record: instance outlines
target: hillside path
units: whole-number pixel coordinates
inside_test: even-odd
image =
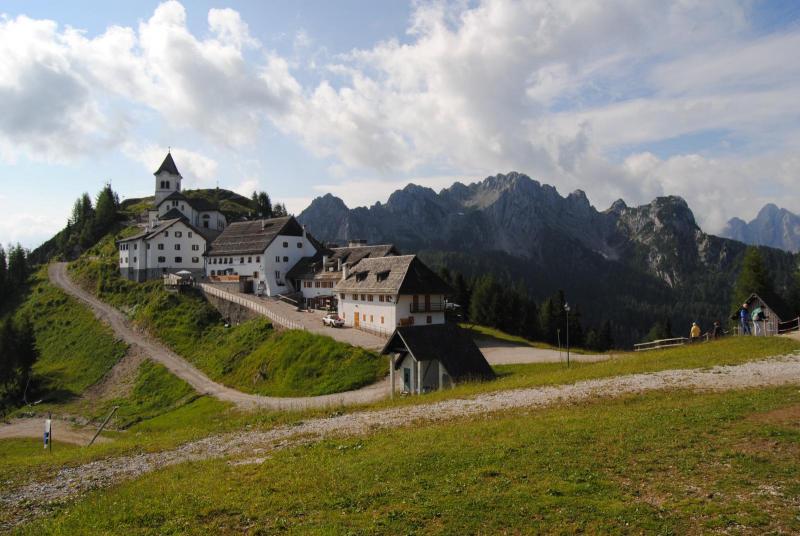
[[[334,437],[366,434],[372,431],[403,426],[416,426],[423,422],[441,422],[469,416],[485,415],[505,410],[538,408],[581,401],[597,397],[610,397],[669,389],[686,389],[698,391],[716,391],[800,384],[800,355],[790,355],[733,366],[720,366],[702,370],[672,370],[583,381],[572,384],[519,389],[487,393],[468,398],[363,411],[310,419],[294,425],[281,426],[265,431],[246,431],[206,437],[163,452],[136,454],[101,460],[74,467],[64,467],[50,480],[25,484],[16,489],[0,491],[0,505],[14,513],[12,524],[19,524],[51,510],[53,505],[72,500],[90,490],[107,487],[165,467],[189,461],[229,457],[237,457],[230,464],[261,463],[268,452]],[[0,530],[11,527],[0,524]]]
[[[0,440],[14,438],[35,438],[43,440],[44,424],[44,418],[21,418],[12,420],[8,423],[0,422]],[[79,427],[65,421],[53,418],[51,422],[52,436],[57,449],[59,443],[67,443],[79,445],[87,445],[97,430],[90,427]],[[95,442],[100,443],[109,441],[109,439],[99,435]]]
[[[559,352],[555,349],[537,348],[531,346],[512,343],[484,337],[475,337],[475,342],[489,363],[493,365],[527,364],[534,363],[557,363],[566,361],[566,351]],[[610,359],[612,354],[582,354],[570,353],[570,361],[588,363],[603,361]]]
[[[249,409],[257,408],[273,410],[299,410],[313,408],[321,408],[370,403],[387,397],[389,393],[389,378],[385,379],[357,390],[327,395],[308,397],[271,397],[244,393],[213,381],[201,371],[187,361],[147,334],[134,329],[124,314],[114,307],[102,301],[78,285],[69,278],[67,271],[67,263],[52,263],[47,270],[52,283],[89,306],[97,318],[109,325],[119,338],[154,361],[163,365],[171,372],[191,385],[198,393],[212,396],[220,400],[233,403],[242,408]]]

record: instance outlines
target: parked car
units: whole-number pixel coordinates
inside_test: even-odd
[[[325,326],[336,327],[344,327],[344,320],[339,317],[336,313],[327,313],[323,318],[323,323]]]

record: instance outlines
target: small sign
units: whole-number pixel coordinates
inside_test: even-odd
[[[44,448],[47,449],[50,443],[51,439],[51,419],[45,419],[44,434]]]

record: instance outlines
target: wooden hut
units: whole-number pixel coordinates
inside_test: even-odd
[[[778,333],[779,324],[793,319],[797,316],[781,297],[770,291],[766,291],[759,293],[753,293],[746,301],[750,314],[756,307],[761,307],[766,317],[764,324],[766,330],[766,334],[773,335]]]

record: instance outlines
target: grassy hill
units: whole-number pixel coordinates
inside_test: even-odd
[[[219,205],[220,209],[229,221],[235,221],[250,214],[253,210],[253,208],[251,200],[230,190],[216,188],[214,189],[207,189],[185,190],[181,192],[189,199],[204,199],[208,201]],[[143,198],[135,198],[127,199],[121,202],[120,211],[130,217],[134,217],[151,208],[154,201],[154,197],[151,196]]]
[[[71,275],[101,298],[127,312],[135,322],[156,336],[175,351],[193,363],[216,381],[245,392],[274,396],[310,396],[340,392],[358,388],[376,381],[389,372],[386,360],[369,351],[336,341],[329,337],[304,332],[276,331],[267,319],[252,320],[237,326],[226,328],[220,315],[200,293],[175,294],[164,291],[160,281],[141,284],[128,281],[118,276],[117,255],[113,238],[109,236],[69,267]]]

